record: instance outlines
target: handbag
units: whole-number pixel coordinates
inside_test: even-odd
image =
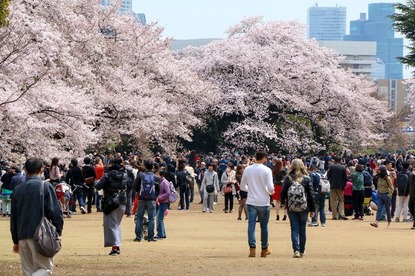
[[[89,185],[93,184],[95,180],[94,177],[90,176],[92,177],[88,177],[84,179],[84,183],[88,185]]]
[[[211,193],[215,191],[214,185],[207,185],[206,187],[206,191],[207,193]]]
[[[119,193],[112,193],[112,194],[108,196],[104,196],[104,197],[101,204],[101,209],[103,213],[107,215],[109,214],[120,206],[119,195]]]
[[[35,231],[33,238],[37,252],[46,257],[51,258],[55,256],[61,249],[61,239],[59,235],[56,230],[56,227],[45,217],[44,212],[44,183],[43,181],[41,186],[42,208],[42,218],[40,222]]]
[[[224,187],[223,191],[225,192],[223,193],[232,193],[232,187],[227,187],[229,186],[225,187]]]

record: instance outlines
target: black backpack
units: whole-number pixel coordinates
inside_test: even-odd
[[[409,172],[407,171],[402,171],[404,172],[400,172],[397,176],[396,182],[398,191],[398,196],[403,196],[404,194],[405,188],[409,178]]]
[[[364,183],[364,187],[372,187],[373,182],[373,178],[368,171],[364,170],[366,171],[361,172],[363,173]]]
[[[132,171],[130,170],[126,170],[128,178],[127,185],[127,187],[128,189],[132,189],[134,185],[134,175]]]

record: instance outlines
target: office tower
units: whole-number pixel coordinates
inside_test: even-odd
[[[395,8],[393,3],[375,3],[373,4],[369,4],[369,15],[367,20],[365,12],[360,15],[360,19],[356,20],[350,22],[350,35],[345,36],[343,40],[352,41],[375,41],[377,45],[376,57],[382,60],[385,65],[385,75],[386,79],[403,79],[403,65],[396,59],[403,56],[403,38],[395,38],[395,33],[393,27],[393,20],[389,16],[395,13]]]
[[[308,38],[314,38],[319,41],[332,40],[343,40],[343,37],[346,33],[346,7],[319,7],[316,3],[316,5],[308,9]]]
[[[122,0],[119,10],[120,13],[129,13],[133,14],[133,15],[137,21],[140,21],[142,25],[146,25],[146,19],[145,14],[141,13],[134,13],[132,10],[132,0]],[[110,5],[111,0],[102,0],[101,3],[103,6],[107,6]],[[114,1],[111,2],[114,3]]]

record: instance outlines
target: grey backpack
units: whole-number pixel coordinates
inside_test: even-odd
[[[307,200],[305,188],[302,184],[297,181],[294,181],[290,175],[289,177],[291,184],[287,191],[288,197],[288,210],[292,212],[302,212],[307,210]]]

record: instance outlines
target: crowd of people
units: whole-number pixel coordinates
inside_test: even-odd
[[[105,156],[86,156],[81,163],[74,157],[67,166],[56,157],[49,163],[45,160],[37,178],[50,181],[52,188],[65,182],[71,190],[67,200],[68,214],[88,214],[94,211],[104,213],[104,246],[111,247],[110,256],[120,255],[122,217],[136,215],[135,242],[153,242],[167,238],[164,216],[169,209],[190,210],[197,209],[204,213],[213,213],[220,193],[224,201],[224,213],[233,213],[236,201],[238,205],[236,220],[248,220],[248,241],[251,258],[256,256],[255,226],[258,221],[261,228],[261,258],[271,254],[268,242],[268,225],[271,208],[275,208],[275,221],[290,219],[294,258],[301,258],[305,255],[306,227],[327,226],[326,215],[331,215],[332,220],[347,220],[351,215],[353,220],[360,220],[376,211],[376,218],[369,224],[377,229],[381,220],[386,220],[388,227],[392,221],[399,222],[413,221],[415,209],[415,177],[412,170],[413,157],[408,155],[392,155],[358,156],[327,154],[323,156],[296,158],[291,155],[269,154],[260,150],[253,156],[226,153],[216,157],[213,153],[200,155],[193,151],[173,157],[157,155],[149,159],[142,159],[139,155],[118,153]],[[3,217],[11,216],[14,224],[18,219],[13,217],[14,203],[13,194],[19,186],[33,178],[33,174],[27,174],[27,169],[3,161],[1,176],[1,211]],[[196,203],[195,191],[198,191],[200,201]],[[328,211],[324,203],[329,200]],[[411,229],[415,229],[414,221]],[[61,210],[63,206],[59,199]]]

